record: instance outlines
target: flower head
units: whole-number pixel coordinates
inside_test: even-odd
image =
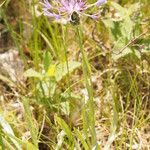
[[[103,4],[106,3],[107,0],[99,0],[96,2],[92,4],[87,4],[87,2],[82,0],[54,0],[48,1],[50,0],[44,0],[44,3],[42,3],[43,7],[44,15],[54,19],[58,21],[61,20],[65,21],[65,23],[70,22],[75,25],[78,24],[79,24],[80,18],[80,16],[87,16],[93,18],[98,18],[99,14],[99,12],[95,13],[91,15],[92,14],[87,14],[86,11],[88,9],[95,6],[98,7]]]

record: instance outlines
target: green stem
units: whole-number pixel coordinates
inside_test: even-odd
[[[62,27],[63,33],[63,46],[64,50],[65,62],[67,66],[67,84],[68,88],[67,86],[69,97],[71,97],[71,86],[70,75],[69,66],[69,62],[67,52],[67,47],[66,43],[67,39],[66,40],[67,34],[68,29],[66,25],[63,29],[63,25]],[[69,123],[71,128],[72,124],[72,112],[70,108],[70,116],[69,114],[70,119],[70,123]]]
[[[89,129],[90,133],[91,131],[92,139],[92,144],[95,145],[96,145],[96,139],[95,122],[95,116],[94,107],[93,94],[93,90],[91,78],[91,70],[90,65],[88,61],[88,59],[84,50],[83,43],[83,35],[81,27],[77,26],[79,27],[76,28],[77,30],[78,41],[82,55],[82,62],[84,77],[85,82],[87,91],[88,91],[88,96],[89,98],[87,108],[88,112],[87,110],[88,115],[86,116],[88,116],[87,121]]]

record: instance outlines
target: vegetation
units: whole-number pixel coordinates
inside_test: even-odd
[[[80,19],[76,16],[78,20],[77,24],[71,23],[63,24],[43,15],[42,10],[42,6],[39,0],[22,0],[18,1],[14,0],[0,0],[0,47],[4,53],[11,48],[17,48],[24,70],[23,74],[16,75],[17,80],[14,81],[0,70],[0,149],[5,150],[38,150],[70,150],[74,149],[81,150],[110,150],[146,150],[150,149],[150,48],[150,11],[149,0],[110,0],[99,8],[101,16],[96,20],[82,16]],[[92,14],[96,8],[93,8],[87,13]],[[94,3],[94,0],[89,0],[88,3]]]

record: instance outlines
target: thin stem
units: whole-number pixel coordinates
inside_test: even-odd
[[[69,62],[67,52],[66,40],[67,34],[67,26],[65,26],[64,30],[62,27],[63,31],[63,43],[64,49],[65,55],[64,53],[65,57],[65,62],[67,66],[67,80],[68,88],[67,86],[69,97],[71,97],[71,86],[70,75],[69,66]],[[70,128],[72,125],[72,112],[70,108],[70,116],[69,114],[70,120]]]
[[[81,27],[78,26],[76,29],[77,31],[78,41],[82,55],[82,65],[83,69],[84,77],[85,82],[88,93],[89,100],[87,104],[88,104],[87,107],[88,113],[87,117],[88,115],[87,121],[88,119],[88,126],[90,131],[92,135],[92,144],[95,145],[96,145],[96,139],[95,122],[95,116],[94,107],[93,94],[93,90],[91,78],[91,70],[90,65],[87,58],[86,54],[84,50],[83,43],[83,35]]]

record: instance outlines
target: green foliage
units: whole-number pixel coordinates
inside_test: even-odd
[[[76,69],[82,65],[79,62],[71,61],[69,63],[68,61],[68,66],[69,70],[67,70],[67,63],[61,63],[55,66],[53,65],[49,65],[49,67],[46,67],[47,72],[45,72],[45,74],[40,73],[32,69],[28,69],[25,73],[25,76],[28,77],[33,77],[37,78],[41,80],[45,78],[47,78],[53,76],[54,76],[57,82],[58,82],[63,78],[66,76],[67,76],[67,74],[72,72]],[[46,63],[45,66],[48,66]]]
[[[45,17],[41,12],[41,7],[39,0],[30,2],[22,0],[15,3],[16,5],[21,3],[21,6],[14,6],[21,9],[25,13],[17,14],[17,9],[12,9],[14,16],[10,17],[9,9],[13,2],[8,0],[0,2],[0,22],[11,35],[18,50],[24,65],[25,71],[23,75],[26,81],[15,83],[8,78],[0,74],[0,112],[0,143],[1,149],[25,149],[30,150],[45,149],[68,150],[77,149],[81,150],[120,149],[146,149],[149,142],[144,145],[146,135],[143,131],[149,124],[150,119],[149,115],[149,91],[150,87],[149,83],[150,75],[150,36],[149,27],[150,23],[149,14],[150,16],[149,0],[134,1],[123,0],[117,1],[109,0],[107,4],[100,8],[101,15],[100,19],[96,21],[86,17],[80,18],[80,26],[74,26],[70,24],[64,25]],[[5,115],[12,110],[17,122],[12,123],[5,119]],[[7,90],[1,93],[1,80]],[[14,107],[16,103],[21,105],[21,107]],[[90,0],[91,4],[96,1]]]
[[[106,26],[109,28],[112,39],[112,40],[114,43],[113,48],[113,52],[112,57],[115,61],[131,53],[140,58],[140,52],[132,47],[130,46],[133,44],[135,44],[133,40],[133,43],[132,40],[138,36],[140,32],[141,28],[139,28],[141,22],[140,17],[141,19],[140,13],[141,7],[141,3],[135,3],[129,6],[128,7],[128,8],[123,7],[118,4],[114,2],[111,2],[110,4],[114,9],[117,16],[114,18],[107,20],[103,20]],[[131,44],[127,44],[131,42]],[[136,16],[137,15],[139,16]]]
[[[18,141],[16,141],[14,132],[13,131],[13,130],[9,124],[9,123],[6,122],[2,114],[0,116],[0,125],[1,131],[0,129],[1,132],[1,137],[0,135],[2,148],[4,148],[4,146],[3,142],[5,137],[3,136],[2,135],[7,135],[7,136],[10,140],[15,146],[18,150],[21,150],[21,146],[19,142],[18,144]],[[8,146],[10,144],[11,146],[11,143],[8,143]]]
[[[32,140],[33,143],[37,150],[38,148],[38,129],[34,122],[34,120],[32,118],[31,109],[30,111],[29,103],[29,99],[23,98],[23,102],[25,113],[25,118],[27,123],[28,129],[29,129],[31,134]]]
[[[55,119],[59,125],[59,127],[60,125],[62,129],[63,129],[67,136],[70,143],[73,144],[74,140],[72,133],[69,127],[65,122],[65,121],[60,118],[56,116],[55,115]]]

